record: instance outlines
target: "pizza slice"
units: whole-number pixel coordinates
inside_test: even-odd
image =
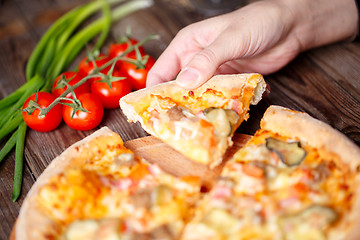
[[[15,227],[13,238],[22,240],[33,239],[65,239],[69,240],[114,239],[178,239],[191,211],[188,211],[199,198],[200,190],[200,179],[196,177],[187,177],[177,178],[164,172],[158,167],[134,156],[133,152],[125,148],[122,140],[118,135],[107,128],[102,128],[93,134],[68,148],[47,167],[29,192],[21,208]]]
[[[261,120],[261,128],[247,144],[244,148],[240,149],[231,160],[226,163],[218,179],[213,188],[205,198],[199,202],[194,217],[186,227],[184,231],[183,240],[218,239],[285,239],[289,240],[316,239],[359,239],[360,190],[359,183],[360,149],[345,136],[328,125],[311,117],[305,113],[293,111],[279,106],[270,106]]]
[[[194,90],[187,90],[180,87],[174,82],[169,82],[131,93],[121,98],[120,103],[121,109],[127,117],[129,121],[140,122],[142,126],[147,132],[163,141],[190,159],[201,164],[208,165],[212,168],[220,164],[223,156],[226,151],[232,144],[232,137],[235,131],[243,121],[248,119],[248,113],[250,104],[256,104],[261,100],[262,96],[266,89],[266,84],[261,74],[239,74],[237,75],[221,75],[215,76],[199,88]]]

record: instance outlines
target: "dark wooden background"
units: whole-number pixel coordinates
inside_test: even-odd
[[[303,53],[287,66],[278,72],[265,77],[272,90],[271,94],[261,101],[258,105],[251,108],[249,120],[241,126],[238,132],[252,135],[259,126],[260,118],[269,105],[275,104],[307,112],[311,115],[327,123],[342,132],[360,146],[360,44],[356,42],[329,45]],[[0,0],[0,99],[6,96],[25,82],[25,67],[28,58],[39,39],[53,21],[70,9],[78,5],[86,2],[86,0]],[[21,196],[17,202],[13,203],[11,199],[13,181],[14,161],[14,150],[0,165],[0,239],[7,239],[15,221],[24,198],[34,182],[48,164],[67,147],[93,132],[89,131],[84,132],[72,130],[63,123],[58,129],[49,133],[41,133],[29,130],[26,137],[24,178]],[[191,23],[221,13],[217,11],[205,11],[203,6],[195,9],[189,0],[155,0],[154,5],[148,9],[137,12],[114,24],[112,30],[110,38],[101,51],[107,53],[108,46],[118,36],[124,33],[127,27],[131,26],[134,37],[140,39],[154,32],[160,36],[160,40],[148,42],[145,46],[146,51],[156,59],[181,28]],[[120,109],[106,111],[104,119],[99,127],[107,126],[118,133],[126,141],[147,135],[138,124],[128,124]],[[76,66],[86,52],[82,52],[72,65]],[[4,146],[4,142],[0,142],[0,147]]]

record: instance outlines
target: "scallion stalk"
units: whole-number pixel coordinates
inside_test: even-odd
[[[19,126],[18,131],[17,129],[16,141],[15,160],[14,181],[13,188],[12,201],[15,202],[18,198],[20,194],[21,190],[23,174],[24,154],[25,137],[26,133],[27,125],[23,121]]]
[[[65,27],[65,23],[67,23],[70,19],[74,17],[79,9],[79,7],[70,11],[58,19],[47,31],[40,40],[33,51],[27,63],[26,70],[26,77],[27,79],[31,79],[35,74],[36,66],[37,63],[41,57],[45,47],[50,38],[52,37],[59,28],[61,26]]]
[[[16,141],[16,138],[18,130],[16,130],[9,139],[1,150],[0,153],[0,164],[5,157],[12,149],[15,145]]]

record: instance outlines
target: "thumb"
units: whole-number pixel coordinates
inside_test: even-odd
[[[194,89],[199,87],[203,84],[215,74],[220,65],[227,61],[232,60],[235,56],[233,49],[233,45],[229,39],[225,40],[223,37],[219,37],[212,43],[207,47],[195,54],[192,59],[188,62],[178,75],[176,79],[177,84],[182,87],[188,89]]]

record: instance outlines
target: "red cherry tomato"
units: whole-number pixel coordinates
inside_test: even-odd
[[[115,81],[111,83],[112,88],[110,89],[109,85],[107,83],[103,82],[98,82],[102,79],[100,78],[94,78],[94,79],[91,84],[91,92],[95,94],[100,98],[102,103],[104,107],[109,109],[118,108],[119,106],[119,101],[121,97],[131,92],[131,84],[128,79],[126,79]],[[121,75],[119,71],[118,70],[114,70],[112,76],[117,77],[121,77]],[[107,70],[106,72],[102,72],[107,75]]]
[[[88,111],[88,112],[81,111],[77,111],[72,118],[72,116],[74,109],[71,107],[64,104],[62,114],[65,122],[68,126],[76,130],[80,130],[85,131],[93,129],[99,125],[103,117],[104,109],[99,98],[95,94],[89,93],[83,93],[76,98],[81,102],[84,109]]]
[[[92,73],[95,67],[93,63],[93,61],[89,61],[87,57],[84,57],[81,61],[79,65],[79,73],[82,75],[86,76]],[[109,58],[103,54],[99,54],[98,58],[94,60],[97,67],[100,67],[109,61]],[[112,67],[110,66],[105,69],[109,69]]]
[[[146,87],[146,81],[147,75],[149,71],[152,67],[154,65],[155,61],[150,55],[146,65],[145,64],[145,68],[140,69],[142,68],[137,69],[137,66],[134,64],[129,62],[123,61],[121,65],[121,71],[122,73],[126,73],[130,80],[132,87],[134,90],[138,90]],[[135,55],[131,57],[135,59]]]
[[[112,59],[124,53],[130,46],[130,45],[134,45],[138,43],[137,39],[129,38],[129,40],[125,42],[117,43],[110,45],[109,52],[109,58]],[[136,55],[136,51],[134,50],[123,56],[126,57],[131,57],[133,54],[134,58]],[[115,66],[116,69],[121,69],[122,60],[118,60]],[[138,48],[141,54],[141,55],[145,55],[145,51],[143,47],[141,46]]]
[[[56,78],[52,88],[52,92],[55,97],[59,97],[67,88],[67,86],[65,86],[61,88],[57,88],[58,84],[63,75],[68,81],[68,79],[72,79],[67,83],[72,86],[79,82],[81,79],[82,81],[83,76],[78,73],[74,72],[65,72],[61,74]],[[90,85],[89,81],[86,81],[86,82],[75,89],[74,91],[76,95],[77,96],[83,93],[90,92]],[[65,96],[68,98],[73,97],[71,92]]]
[[[31,115],[26,112],[22,112],[23,118],[25,122],[31,129],[42,132],[46,132],[51,131],[58,127],[62,120],[62,113],[61,108],[63,107],[59,104],[57,104],[43,117],[39,118],[40,110],[36,108]],[[23,109],[28,108],[30,100],[37,102],[43,109],[50,105],[55,99],[55,96],[47,92],[40,92],[32,94],[28,97],[23,106]]]
[[[122,54],[129,48],[129,42],[127,41],[125,42],[119,43],[115,43],[111,45],[110,44],[109,52],[109,56],[111,59],[121,55]],[[139,42],[135,39],[131,38],[129,40],[131,45],[134,45],[138,43]],[[145,54],[145,51],[143,47],[141,45],[139,48],[140,53],[143,55]],[[135,54],[135,50],[132,51],[126,55],[128,58],[129,54]]]

